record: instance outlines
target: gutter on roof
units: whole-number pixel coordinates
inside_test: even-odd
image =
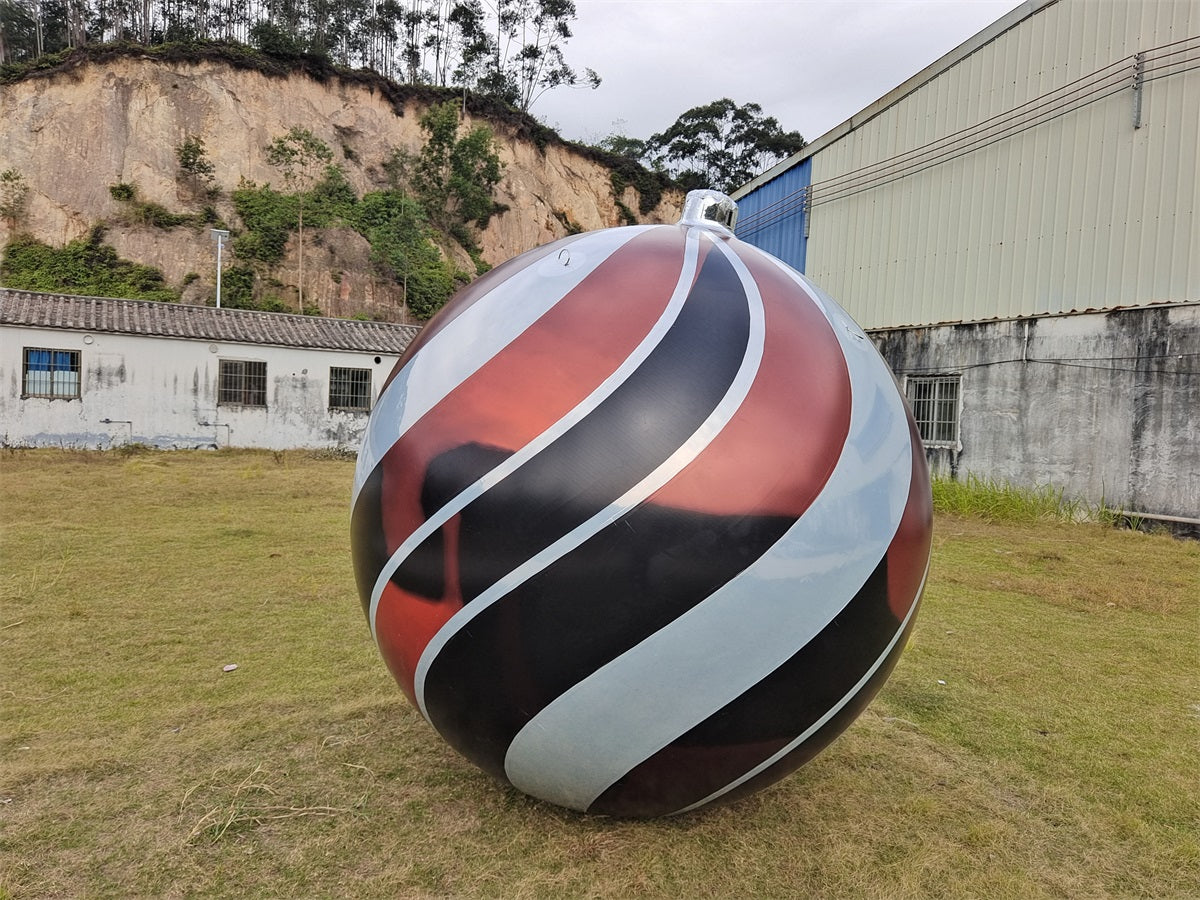
[[[880,98],[808,144],[795,154],[778,163],[731,193],[732,199],[737,200],[778,177],[804,160],[865,124],[907,96],[1025,20],[1059,1],[1057,0],[1027,0],[914,75]]]

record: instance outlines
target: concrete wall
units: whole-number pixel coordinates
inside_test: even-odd
[[[1108,312],[881,331],[871,334],[899,379],[907,375],[961,374],[961,449],[927,449],[934,470],[962,479],[969,473],[1021,486],[1053,485],[1072,497],[1143,513],[1200,518],[1200,303],[1115,310]]]
[[[136,442],[163,448],[227,447],[357,449],[366,425],[367,413],[329,410],[329,367],[370,368],[373,402],[398,357],[365,353],[106,333],[8,326],[0,328],[0,443],[12,446],[51,446],[101,448]],[[22,398],[23,350],[26,346],[80,351],[81,395],[80,399]],[[267,374],[267,406],[263,408],[217,405],[218,368],[221,359],[265,361]]]

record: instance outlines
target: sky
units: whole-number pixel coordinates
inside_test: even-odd
[[[568,139],[593,144],[613,133],[644,139],[667,128],[686,110],[727,96],[739,105],[755,102],[786,131],[799,131],[809,142],[821,136],[1017,6],[1021,0],[576,0],[578,15],[564,49],[567,62],[578,72],[589,66],[603,78],[599,89],[559,88],[538,98],[529,112]]]

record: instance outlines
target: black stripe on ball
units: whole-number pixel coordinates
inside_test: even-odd
[[[880,657],[900,626],[888,605],[886,556],[852,600],[821,632],[763,680],[621,778],[595,800],[588,812],[620,816],[660,815],[678,811],[728,785],[795,739],[837,705]],[[815,745],[810,757],[836,735],[836,730],[821,744],[816,733],[802,746]],[[873,694],[866,685],[859,694],[862,708]],[[794,768],[809,757],[797,757]],[[836,716],[847,724],[854,718]]]
[[[749,312],[740,281],[724,254],[709,254],[676,322],[641,367],[594,411],[526,465],[462,510],[459,531],[460,582],[466,603],[560,537],[573,530],[648,475],[692,435],[722,399],[744,359],[749,333]],[[459,750],[487,770],[502,775],[504,754],[512,737],[534,711],[525,700],[536,696],[542,704],[554,698],[537,684],[539,662],[530,653],[546,646],[544,639],[526,648],[525,615],[519,610],[525,593],[519,590],[498,601],[449,639],[429,668],[425,682],[425,707],[436,728]],[[564,562],[551,582],[554,592],[546,601],[574,609],[581,585],[601,578],[619,563],[586,553]],[[447,497],[469,483],[437,468]],[[557,628],[586,635],[569,614]],[[392,578],[402,587],[413,574],[402,564]],[[539,597],[539,585],[528,588]]]

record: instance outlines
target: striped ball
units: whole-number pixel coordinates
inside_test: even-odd
[[[398,363],[373,410],[358,462],[353,495],[352,544],[360,597],[382,656],[404,692],[448,743],[484,770],[533,796],[589,813],[638,817],[670,814],[745,795],[782,777],[810,759],[847,727],[880,688],[903,649],[927,573],[931,535],[931,489],[919,438],[889,370],[859,326],[797,272],[710,222],[686,217],[679,225],[631,226],[570,237],[515,258],[471,284],[431,321]]]

